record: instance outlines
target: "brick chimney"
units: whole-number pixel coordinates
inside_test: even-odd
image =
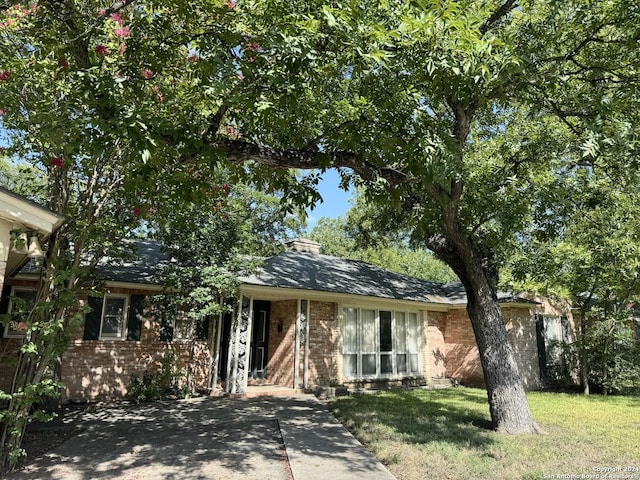
[[[320,254],[321,244],[308,239],[300,238],[296,238],[285,243],[287,251],[299,252],[316,254]]]

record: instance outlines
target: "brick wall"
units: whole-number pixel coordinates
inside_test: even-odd
[[[208,340],[195,342],[185,341],[160,342],[160,326],[146,309],[142,328],[140,341],[114,340],[110,341],[96,340],[82,340],[84,324],[79,330],[62,360],[62,381],[66,388],[66,400],[102,400],[123,398],[126,394],[133,373],[140,375],[144,370],[155,371],[159,368],[163,357],[169,351],[173,351],[176,357],[174,369],[182,374],[184,381],[189,377],[195,389],[208,387],[210,352],[210,345],[215,322],[210,322]],[[145,294],[143,291],[112,289],[111,293]]]
[[[277,301],[271,302],[268,351],[268,381],[273,384],[285,386],[293,387],[294,357],[294,344],[296,323],[297,307],[297,300],[287,300],[285,301]],[[280,326],[281,332],[278,332]]]
[[[310,302],[309,345],[309,378],[308,376],[309,386],[328,385],[332,382],[336,382],[338,378],[338,366],[336,357],[341,353],[338,349],[337,306],[334,302]]]
[[[337,333],[336,304],[329,302],[318,302],[312,301],[310,305],[308,366],[308,378],[309,386],[321,385],[328,385],[330,381],[335,380],[338,374],[336,357],[339,353],[337,345],[338,331]],[[297,300],[289,300],[272,302],[270,317],[268,379],[269,383],[293,387],[296,321],[298,305]],[[299,351],[299,382],[303,382],[305,348],[302,344]]]
[[[542,386],[538,360],[538,351],[536,331],[536,327],[533,315],[528,309],[504,308],[503,315],[508,333],[509,340],[513,348],[516,359],[525,388],[530,389],[540,388]]]
[[[472,326],[465,309],[456,309],[449,312],[446,317],[446,324],[444,332],[444,338],[446,345],[446,353],[445,358],[446,370],[446,377],[457,380],[466,385],[473,386],[480,386],[484,385],[484,379]]]
[[[474,334],[465,309],[451,310],[446,316],[446,322],[444,326],[444,337],[446,345],[446,376],[459,381],[466,385],[483,387],[484,383],[483,373]],[[541,388],[535,323],[532,312],[525,308],[503,308],[503,316],[508,333],[508,337],[514,350],[515,357],[526,389]],[[437,328],[442,329],[443,324],[440,320]],[[435,321],[429,324],[435,326]]]
[[[426,345],[422,348],[423,356],[426,357],[427,365],[424,371],[427,378],[444,378],[446,375],[446,347],[444,334],[446,323],[446,313],[442,312],[424,312],[427,317],[427,321],[422,325],[426,325],[427,339]]]

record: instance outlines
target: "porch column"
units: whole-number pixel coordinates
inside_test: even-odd
[[[309,301],[305,300],[299,299],[297,303],[296,330],[294,349],[294,388],[299,388],[302,383],[303,388],[308,388],[309,334]],[[302,382],[300,380],[300,371],[302,368]],[[301,359],[301,351],[304,352]]]
[[[303,382],[303,386],[305,389],[308,388],[309,378],[309,343],[310,309],[310,302],[307,300],[303,300],[301,306],[303,315],[306,320],[304,324],[305,331],[304,338],[304,359]]]
[[[215,329],[215,333],[212,340],[210,374],[209,388],[216,389],[217,381],[220,365],[220,355],[221,337],[223,318],[224,313],[221,312],[218,316],[217,323]],[[221,296],[219,302],[221,307],[223,306],[224,300]]]
[[[250,345],[251,335],[251,321],[253,305],[253,297],[249,297],[241,296],[239,303],[237,315],[231,330],[229,350],[229,362],[227,392],[232,394],[241,393],[245,393],[248,381]]]
[[[300,353],[300,333],[301,327],[300,310],[300,306],[301,300],[298,300],[296,306],[297,307],[295,324],[294,343],[294,361],[293,384],[293,388],[296,389],[300,386],[298,381],[299,377],[300,363],[299,359]]]

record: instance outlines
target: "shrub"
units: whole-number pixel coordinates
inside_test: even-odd
[[[131,381],[128,387],[128,397],[136,403],[140,403],[171,398],[184,398],[188,396],[190,392],[187,386],[181,381],[185,375],[181,372],[177,372],[175,366],[175,353],[169,350],[161,360],[160,368],[153,373],[146,369],[140,374],[134,373],[131,378]]]

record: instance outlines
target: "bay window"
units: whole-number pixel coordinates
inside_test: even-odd
[[[420,342],[419,338],[418,315],[414,312],[352,308],[345,308],[343,312],[343,371],[345,378],[370,377],[384,377],[414,375],[420,372],[419,357],[419,350]]]

